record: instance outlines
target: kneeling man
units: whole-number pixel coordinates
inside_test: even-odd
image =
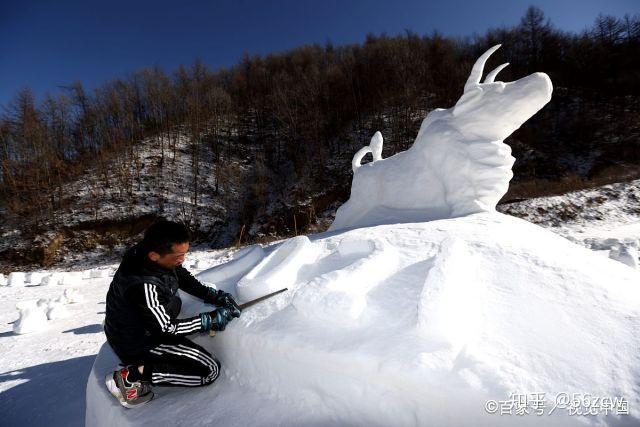
[[[211,384],[219,375],[220,363],[211,353],[185,337],[191,334],[213,330],[222,332],[230,320],[240,316],[240,309],[230,294],[201,284],[181,265],[189,248],[190,235],[185,226],[175,222],[163,220],[155,223],[146,230],[143,240],[127,251],[110,285],[106,301],[105,332],[108,342],[121,361],[122,368],[107,375],[106,382],[108,388],[124,407],[132,408],[148,402],[154,397],[150,386],[199,386]],[[177,319],[182,303],[177,293],[179,289],[216,306],[215,310],[189,318]]]

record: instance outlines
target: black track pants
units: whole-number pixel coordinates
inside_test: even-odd
[[[153,385],[164,386],[198,386],[207,385],[216,380],[220,371],[220,362],[216,359],[205,349],[184,337],[172,337],[150,349],[144,358],[144,376],[150,379]]]

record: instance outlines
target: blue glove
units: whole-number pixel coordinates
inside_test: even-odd
[[[230,321],[235,317],[230,309],[223,307],[217,307],[214,311],[207,313],[201,313],[202,327],[203,332],[211,330],[220,331],[224,331],[229,321]]]
[[[221,290],[214,290],[212,287],[204,300],[206,302],[217,306],[226,308],[230,310],[233,316],[237,318],[240,317],[241,312],[240,308],[237,303],[230,294]]]

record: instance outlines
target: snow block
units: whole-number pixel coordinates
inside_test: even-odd
[[[227,262],[205,270],[195,276],[201,281],[213,284],[218,288],[236,295],[235,282],[229,286],[219,286],[219,284],[244,275],[263,259],[265,255],[264,250],[260,245],[251,245],[236,252],[231,260]]]
[[[17,287],[25,286],[26,277],[24,272],[12,272],[9,274],[8,281],[8,286]]]
[[[71,286],[77,286],[82,285],[85,274],[83,271],[74,271],[72,272],[66,272],[62,273],[62,279],[58,283],[58,285]]]
[[[45,278],[49,276],[51,274],[47,272],[27,272],[25,278],[25,283],[27,283],[31,286],[39,286],[44,284],[43,282]]]
[[[43,278],[41,283],[43,286],[54,285],[61,285],[64,279],[64,273],[57,272],[53,272]]]
[[[299,270],[303,265],[312,263],[318,256],[307,236],[297,236],[287,240],[281,244],[241,279],[236,285],[237,295],[241,301],[248,301],[290,286],[295,282]]]

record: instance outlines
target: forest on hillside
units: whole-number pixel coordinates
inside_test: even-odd
[[[246,149],[254,168],[241,214],[247,224],[266,212],[276,196],[289,198],[288,203],[301,203],[312,194],[324,194],[327,201],[346,201],[351,180],[350,169],[331,167],[339,160],[347,166],[355,146],[367,144],[376,129],[383,132],[385,157],[410,147],[422,120],[431,109],[452,107],[462,93],[463,85],[476,58],[492,45],[503,44],[486,66],[487,71],[504,62],[511,63],[498,78],[507,82],[537,71],[547,72],[554,84],[553,101],[506,140],[517,160],[511,187],[503,202],[640,176],[640,15],[617,17],[601,15],[579,35],[556,28],[538,7],[530,7],[516,26],[490,29],[484,34],[455,39],[438,34],[369,35],[362,44],[336,46],[332,44],[303,46],[283,53],[260,56],[246,56],[230,68],[212,70],[199,60],[169,74],[158,68],[143,69],[105,83],[90,91],[77,81],[37,101],[28,87],[21,90],[0,112],[0,213],[16,227],[36,228],[73,204],[75,196],[68,185],[92,167],[98,172],[93,185],[117,187],[125,194],[133,192],[141,175],[123,164],[134,164],[140,140],[153,138],[162,146],[157,179],[170,179],[164,167],[181,136],[188,136],[192,182],[187,191],[196,206],[203,191],[203,161],[216,164],[214,194],[232,178],[227,167],[234,157]]]

